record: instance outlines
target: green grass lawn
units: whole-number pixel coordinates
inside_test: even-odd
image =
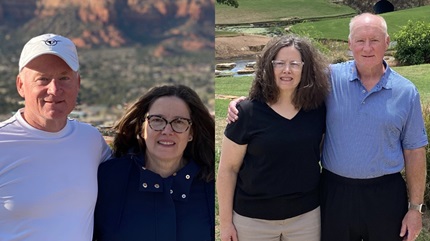
[[[421,98],[422,102],[426,103],[430,103],[430,64],[421,64],[423,65],[418,65],[398,67],[394,67],[392,68],[400,74],[412,81],[416,86],[419,91]]]
[[[224,77],[215,79],[215,96],[216,94],[215,103],[215,109],[216,123],[218,119],[222,125],[225,121],[225,119],[227,112],[227,108],[229,103],[231,99],[219,96],[248,96],[249,89],[251,85],[252,81],[252,76],[245,76],[243,77]],[[219,127],[223,128],[225,125]]]
[[[328,20],[323,20],[316,22],[310,22],[297,24],[292,27],[290,31],[297,33],[307,33],[310,37],[315,38],[319,38],[337,40],[342,40],[347,41],[348,36],[349,32],[349,25],[350,17],[345,17],[347,18],[343,18]],[[381,14],[387,22],[389,35],[393,38],[395,33],[399,31],[401,27],[407,24],[408,20],[430,22],[430,5],[420,7],[403,10],[382,14]]]
[[[294,17],[303,18],[312,18],[319,17],[336,16],[356,13],[353,9],[347,6],[335,4],[325,0],[263,0],[265,1],[257,0],[239,0],[239,7],[235,8],[220,4],[215,4],[215,24],[231,24],[250,23],[281,20]]]
[[[215,81],[215,94],[230,95],[238,96],[243,95],[248,95],[249,90],[252,82],[253,77],[251,76],[245,76],[241,77],[226,77],[216,78]]]

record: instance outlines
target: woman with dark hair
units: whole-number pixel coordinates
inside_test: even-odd
[[[182,85],[172,86],[154,87],[130,107],[115,127],[117,134],[113,143],[114,158],[102,164],[99,168],[98,174],[99,190],[95,213],[94,240],[103,241],[123,240],[180,241],[210,241],[214,240],[214,161],[215,151],[214,143],[215,129],[214,120],[196,93],[190,88]]]
[[[320,241],[319,183],[320,173],[320,147],[325,129],[325,121],[326,111],[324,101],[329,91],[329,78],[326,61],[307,39],[292,35],[272,39],[267,44],[257,62],[257,68],[248,99],[238,103],[239,117],[237,121],[227,126],[223,137],[217,184],[219,205],[221,241],[269,241],[280,240],[303,241]]]

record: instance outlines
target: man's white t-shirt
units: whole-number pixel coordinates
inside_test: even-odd
[[[88,124],[69,119],[66,125],[61,131],[54,133],[38,130],[29,125],[23,118],[20,110],[14,116],[0,124],[0,241],[22,240],[43,241],[88,241],[92,239],[93,221],[93,213],[97,196],[97,170],[100,163],[110,157],[111,151],[97,129]]]

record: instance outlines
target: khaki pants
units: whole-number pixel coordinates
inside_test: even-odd
[[[239,241],[320,241],[321,226],[320,213],[320,209],[319,207],[311,211],[295,217],[282,220],[269,220],[250,218],[242,216],[234,212],[233,215],[233,222],[237,231]]]

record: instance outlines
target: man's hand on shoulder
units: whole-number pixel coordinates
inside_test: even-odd
[[[226,120],[228,124],[229,124],[236,121],[238,118],[238,113],[239,113],[237,108],[236,107],[237,104],[242,101],[246,99],[246,97],[242,96],[240,97],[235,99],[230,102],[228,108],[228,112]]]

